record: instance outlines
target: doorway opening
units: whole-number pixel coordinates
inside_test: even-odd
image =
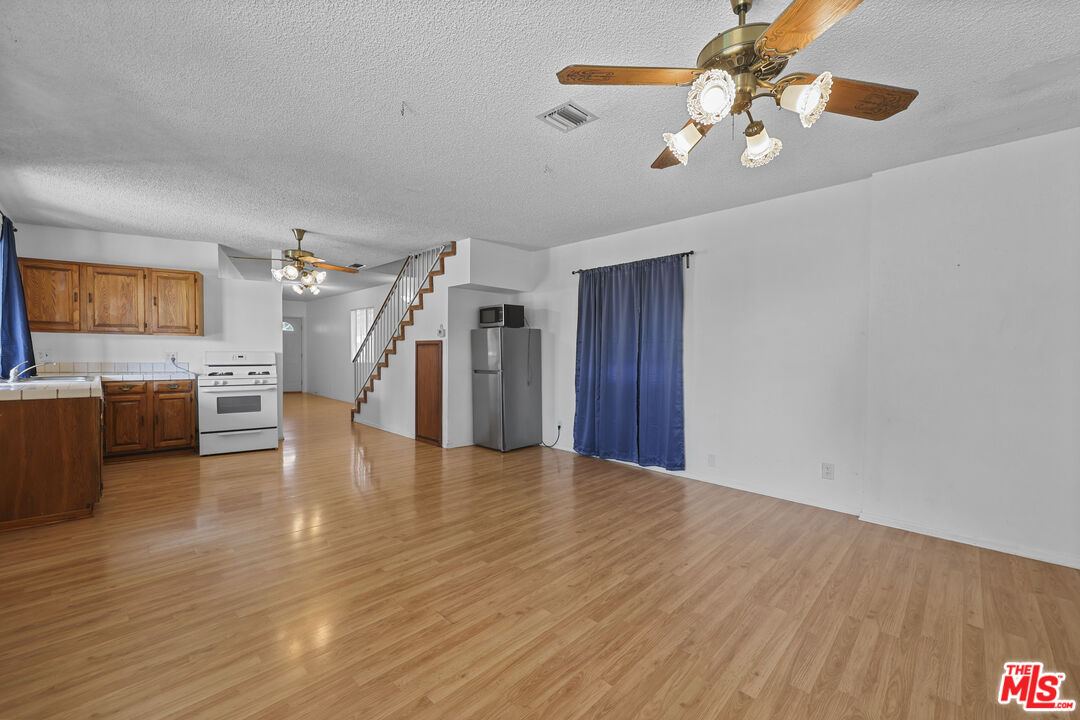
[[[283,369],[282,388],[283,392],[303,392],[303,365],[304,361],[303,344],[303,319],[298,317],[284,317],[282,323],[283,345]]]

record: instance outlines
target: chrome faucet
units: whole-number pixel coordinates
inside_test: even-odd
[[[19,382],[24,374],[40,366],[39,364],[31,365],[20,370],[19,368],[33,361],[28,360],[18,364],[11,369],[9,373],[8,380],[9,383]]]

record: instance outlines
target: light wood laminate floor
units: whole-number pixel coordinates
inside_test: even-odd
[[[824,718],[988,718],[1025,716],[994,702],[1003,662],[1036,659],[1067,675],[1064,696],[1080,700],[1080,572],[860,522],[855,517],[542,448],[503,454],[476,448],[444,450],[348,422],[345,404],[312,396],[286,395],[286,442],[280,451],[213,457],[149,457],[106,467],[104,497],[93,519],[0,535],[0,718],[365,718]]]

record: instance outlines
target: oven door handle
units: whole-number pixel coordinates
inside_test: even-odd
[[[244,430],[228,431],[222,431],[211,433],[214,435],[229,436],[251,434],[261,433],[268,429],[274,429],[272,428],[263,428],[259,429]]]
[[[224,389],[201,389],[199,393],[212,394],[237,393],[243,393],[250,394],[258,392],[272,392],[276,391],[276,386],[247,386],[242,388]]]

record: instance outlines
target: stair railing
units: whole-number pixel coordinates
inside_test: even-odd
[[[359,397],[374,375],[388,350],[421,290],[428,281],[430,273],[434,270],[447,246],[443,245],[407,256],[386,298],[373,320],[363,341],[354,356],[354,400]]]

